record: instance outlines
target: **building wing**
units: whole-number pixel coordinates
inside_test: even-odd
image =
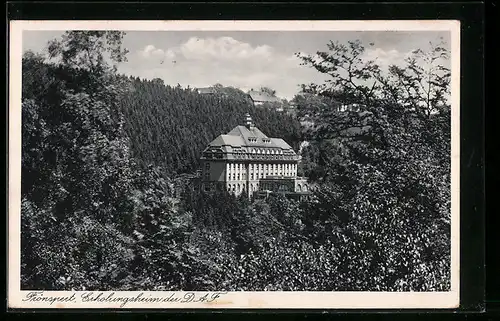
[[[248,94],[253,101],[256,102],[279,102],[280,100],[278,97],[272,96],[269,94],[264,92],[256,91],[250,91]]]
[[[216,153],[220,153],[222,158],[232,158],[235,154],[239,158],[240,153],[247,154],[278,154],[289,155],[286,157],[295,157],[296,154],[292,147],[281,138],[271,138],[266,135],[256,127],[253,124],[249,117],[248,123],[244,126],[240,125],[235,127],[228,133],[217,136],[208,146],[204,151],[211,154]]]

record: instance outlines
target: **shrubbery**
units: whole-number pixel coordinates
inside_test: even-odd
[[[447,56],[440,45],[427,55],[417,50],[405,69],[393,67],[385,74],[372,62],[358,60],[364,49],[357,41],[347,46],[331,43],[328,52],[304,58],[305,63],[332,77],[333,81],[326,85],[303,87],[309,94],[297,99],[299,114],[312,123],[303,134],[310,143],[304,152],[304,169],[316,188],[310,200],[300,202],[282,197],[251,201],[243,197],[236,198],[223,191],[208,195],[194,191],[187,185],[179,199],[174,182],[177,174],[195,169],[199,153],[210,139],[237,123],[235,108],[254,113],[261,129],[273,136],[283,136],[298,146],[300,135],[297,120],[268,111],[253,110],[235,89],[227,89],[225,98],[206,98],[188,89],[165,87],[162,82],[120,77],[100,54],[111,53],[116,61],[122,61],[126,52],[121,47],[122,32],[67,32],[61,42],[53,42],[49,48],[53,61],[28,52],[23,58],[22,242],[22,289],[126,290],[207,290],[442,291],[450,289],[450,109],[445,98],[449,88],[449,71],[437,62]],[[424,80],[418,59],[429,63],[431,82],[421,86]],[[340,104],[362,106],[360,110],[339,112]],[[90,46],[94,51],[85,59],[79,50]],[[346,78],[338,69],[351,70]],[[421,88],[430,88],[423,94]]]

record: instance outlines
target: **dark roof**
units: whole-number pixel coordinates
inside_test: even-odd
[[[246,147],[256,147],[279,148],[283,150],[290,150],[293,148],[288,144],[281,138],[269,138],[264,134],[256,127],[252,127],[248,128],[240,125],[232,129],[229,133],[224,135],[220,135],[212,141],[209,145],[213,147],[217,146]],[[256,138],[256,142],[250,142],[250,138]],[[265,139],[269,139],[269,142],[264,142]]]
[[[203,94],[212,94],[216,93],[216,90],[214,88],[208,87],[206,88],[197,88],[198,93]]]
[[[257,91],[250,91],[248,94],[253,101],[256,102],[279,102],[280,100],[278,97],[272,96],[269,94],[265,92]]]

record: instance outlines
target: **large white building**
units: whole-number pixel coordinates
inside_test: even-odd
[[[307,190],[306,180],[297,176],[297,168],[301,157],[282,138],[269,138],[254,125],[249,115],[247,113],[244,125],[237,126],[225,135],[220,135],[213,140],[203,152],[202,157],[202,190],[207,191],[224,188],[236,195],[245,192],[250,198],[255,192],[264,190],[261,185],[276,186],[280,191],[291,192],[302,192]]]

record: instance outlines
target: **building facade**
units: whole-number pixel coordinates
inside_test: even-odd
[[[244,125],[237,126],[227,134],[219,136],[213,140],[203,152],[201,159],[202,167],[201,188],[206,192],[218,189],[225,189],[235,195],[245,194],[250,197],[259,191],[263,191],[267,185],[271,186],[282,185],[288,191],[301,191],[306,183],[305,179],[297,177],[297,168],[301,157],[282,138],[269,138],[254,125],[249,115],[247,113]]]
[[[265,104],[266,103],[272,104],[273,103],[281,103],[281,101],[278,97],[274,96],[271,95],[265,92],[251,90],[251,91],[248,92],[248,95],[255,106],[261,106]]]

